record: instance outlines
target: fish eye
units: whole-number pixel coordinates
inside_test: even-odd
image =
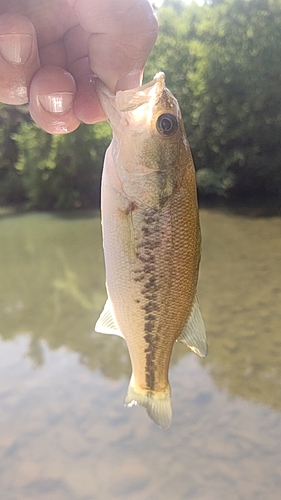
[[[174,134],[177,131],[178,127],[178,122],[177,118],[173,115],[168,113],[164,113],[158,117],[156,123],[156,127],[159,133],[165,136],[170,136]]]

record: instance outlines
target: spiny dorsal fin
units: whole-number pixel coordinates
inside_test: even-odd
[[[185,326],[180,336],[177,340],[184,343],[188,345],[188,347],[200,357],[202,358],[206,356],[208,351],[205,327],[201,314],[197,297],[196,295],[191,313]]]
[[[99,333],[108,334],[113,334],[118,335],[123,338],[125,337],[123,335],[120,331],[113,314],[109,299],[107,299],[103,310],[95,326],[95,331]]]

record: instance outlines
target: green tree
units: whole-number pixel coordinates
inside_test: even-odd
[[[281,195],[280,143],[281,131],[281,74],[280,65],[281,43],[281,0],[227,0],[200,7],[194,5],[184,6],[170,0],[158,12],[160,27],[159,39],[149,61],[147,74],[150,78],[155,70],[163,69],[167,75],[167,84],[179,100],[187,132],[192,148],[198,173],[198,185],[202,192],[221,194],[229,193]]]
[[[28,203],[28,208],[37,209],[70,209],[80,207],[86,207],[99,206],[100,179],[104,153],[106,148],[110,141],[111,133],[109,125],[105,123],[93,126],[81,125],[74,133],[63,135],[49,135],[33,123],[22,123],[13,137],[18,149],[18,156],[15,166],[21,177]]]
[[[145,80],[147,81],[153,78],[158,71],[164,71],[166,75],[166,85],[175,95],[179,101],[181,109],[189,135],[191,130],[189,124],[192,111],[193,94],[190,81],[196,69],[196,63],[197,55],[192,44],[197,37],[197,31],[200,20],[201,12],[200,7],[196,4],[185,6],[182,2],[170,0],[163,5],[157,12],[157,16],[159,20],[159,35],[155,46],[148,60],[145,71]]]
[[[245,196],[254,194],[281,197],[280,139],[281,135],[281,68],[280,64],[281,44],[281,0],[216,0],[201,7],[196,4],[187,5],[178,0],[166,0],[158,11],[160,34],[146,68],[146,79],[151,79],[158,70],[165,70],[167,85],[179,101],[197,169],[198,186],[200,193],[222,195],[241,194]],[[26,110],[1,105],[0,113],[0,204],[27,199],[29,208],[58,209],[97,204],[100,174],[103,155],[110,138],[109,125],[81,126],[74,133],[64,136],[50,136],[31,123]]]
[[[221,178],[226,180],[226,191],[230,186],[236,193],[255,194],[272,194],[281,195],[280,145],[281,129],[281,114],[280,110],[281,86],[280,56],[281,52],[281,3],[276,0],[228,0],[212,8],[206,9],[206,14],[198,29],[202,53],[198,59],[197,69],[192,82],[193,94],[201,84],[199,99],[194,99],[193,115],[198,116],[192,140],[196,143],[196,153],[201,168],[205,165],[216,173],[221,173]]]
[[[16,202],[22,202],[25,198],[24,189],[20,178],[14,166],[17,159],[17,155],[18,153],[16,145],[12,138],[13,133],[15,133],[21,123],[28,120],[29,116],[26,107],[14,106],[7,106],[0,103],[0,205],[3,205]]]

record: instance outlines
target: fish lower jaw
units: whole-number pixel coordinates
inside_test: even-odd
[[[165,429],[170,427],[172,420],[172,411],[170,389],[169,383],[164,391],[155,391],[143,389],[137,386],[134,381],[134,377],[132,376],[129,386],[127,395],[124,402],[126,406],[131,407],[135,405],[144,406],[149,416],[156,424]]]

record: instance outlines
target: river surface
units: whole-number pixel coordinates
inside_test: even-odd
[[[125,342],[118,337],[94,333],[94,324],[105,302],[104,272],[99,214],[94,212],[69,216],[33,213],[0,217],[0,487],[3,500],[171,500],[280,500],[281,485],[281,218],[254,218],[237,216],[213,210],[201,210],[203,249],[199,288],[199,299],[208,334],[209,354],[205,360],[200,360],[183,345],[175,345],[170,373],[173,405],[173,425],[168,431],[161,430],[147,416],[143,407],[124,408],[123,403],[130,375],[130,365]]]

